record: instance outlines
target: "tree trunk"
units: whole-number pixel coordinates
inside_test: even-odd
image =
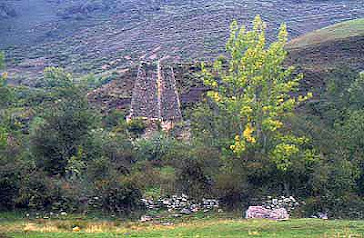
[[[289,184],[286,180],[285,178],[283,183],[284,191],[285,196],[290,196],[290,188]]]

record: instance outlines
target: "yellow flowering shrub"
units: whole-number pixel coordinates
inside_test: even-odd
[[[230,145],[230,148],[234,153],[239,154],[243,153],[244,152],[246,148],[246,144],[244,140],[241,140],[240,136],[238,135],[236,135],[234,139],[234,144]]]
[[[250,125],[248,123],[248,126],[247,124],[243,133],[243,138],[244,136],[245,140],[251,143],[255,143],[256,141],[254,137],[252,135],[253,131],[254,133],[254,128]]]

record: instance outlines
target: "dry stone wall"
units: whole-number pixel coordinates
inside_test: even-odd
[[[157,76],[156,72],[145,64],[142,64],[139,68],[138,73],[134,87],[133,92],[131,103],[130,114],[131,118],[159,118],[158,107],[157,79],[156,81]]]
[[[161,105],[162,107],[162,119],[165,120],[180,121],[182,118],[180,107],[180,102],[178,94],[176,87],[176,82],[174,74],[173,69],[172,67],[166,67],[162,69],[162,80],[163,78],[162,85]]]

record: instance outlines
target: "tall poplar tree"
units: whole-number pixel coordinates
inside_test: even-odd
[[[287,31],[285,23],[281,25],[277,40],[267,46],[265,35],[266,25],[258,15],[254,20],[252,30],[247,30],[243,25],[240,29],[236,21],[232,22],[230,37],[225,48],[229,54],[227,66],[219,59],[215,61],[212,70],[202,65],[205,78],[204,83],[212,89],[207,94],[217,106],[221,118],[225,113],[227,120],[232,120],[235,129],[233,138],[231,138],[230,149],[238,156],[244,156],[247,152],[252,153],[256,152],[274,161],[278,169],[284,172],[289,168],[294,158],[303,157],[310,160],[314,157],[311,150],[301,150],[302,145],[307,142],[307,138],[295,136],[285,124],[285,119],[292,114],[297,106],[302,102],[312,97],[311,92],[304,96],[293,96],[298,90],[299,83],[303,75],[294,73],[294,67],[288,67],[283,64],[287,54],[284,48],[287,41]]]
[[[4,120],[5,108],[5,106],[9,103],[8,101],[10,97],[10,93],[8,88],[7,88],[5,83],[7,75],[7,74],[8,73],[4,72],[0,74],[0,147],[5,146],[8,135],[5,125],[2,125]],[[1,51],[0,53],[0,72],[5,68],[5,64],[4,55]]]

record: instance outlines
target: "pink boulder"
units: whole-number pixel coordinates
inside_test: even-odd
[[[246,212],[246,214],[245,218],[249,219],[250,218],[259,218],[277,220],[285,220],[289,219],[289,215],[286,209],[285,208],[273,209],[269,209],[265,208],[262,206],[250,206]]]

